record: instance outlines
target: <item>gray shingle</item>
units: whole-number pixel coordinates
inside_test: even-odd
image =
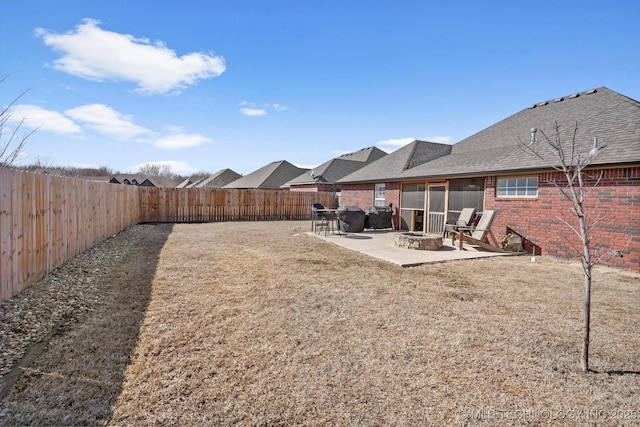
[[[345,154],[330,160],[302,174],[286,183],[287,186],[306,185],[320,183],[335,183],[340,179],[349,174],[381,158],[385,157],[388,154],[376,147],[368,147],[354,152]]]
[[[550,162],[557,159],[550,154],[545,161],[524,150],[521,141],[527,145],[531,139],[531,129],[536,127],[537,149],[541,153],[550,153],[544,141],[544,134],[552,138],[554,134],[554,124],[558,122],[562,141],[570,142],[576,122],[578,127],[576,149],[584,155],[592,149],[594,136],[598,138],[599,146],[607,146],[590,164],[600,166],[640,162],[640,102],[602,87],[596,89],[537,103],[453,145],[450,154],[426,161],[416,160],[409,163],[410,168],[400,169],[401,157],[409,147],[404,147],[386,158],[346,177],[341,182],[400,180],[419,178],[482,175],[550,168]]]
[[[346,176],[338,181],[339,183],[356,182],[362,182],[386,180],[393,180],[401,177],[404,172],[418,165],[446,155],[451,152],[452,145],[415,140],[411,143],[362,168],[357,171]]]
[[[279,189],[288,181],[302,174],[306,169],[299,168],[284,160],[271,163],[251,173],[224,186],[223,188],[233,188],[242,189],[251,188],[274,189]]]

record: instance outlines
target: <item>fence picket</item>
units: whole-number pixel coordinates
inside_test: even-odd
[[[333,208],[337,201],[334,193],[322,192],[294,192],[285,190],[225,189],[183,189],[129,186],[33,173],[0,167],[0,302],[8,299],[79,253],[136,223],[233,221],[244,220],[299,220],[311,218],[311,205],[317,202]]]

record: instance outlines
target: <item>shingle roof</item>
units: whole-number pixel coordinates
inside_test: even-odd
[[[362,180],[368,181],[384,179],[398,180],[427,177],[444,177],[482,175],[550,168],[550,161],[557,159],[552,155],[543,160],[523,149],[530,142],[532,129],[536,129],[537,149],[541,153],[549,153],[542,133],[553,138],[555,122],[560,126],[561,140],[570,142],[574,127],[577,123],[576,145],[579,151],[585,154],[593,147],[593,138],[597,137],[599,146],[606,146],[590,164],[595,165],[610,165],[640,162],[640,102],[602,87],[591,90],[537,103],[453,145],[450,154],[428,161],[415,161],[413,166],[396,173],[386,170],[377,177],[371,173]],[[383,169],[385,159],[366,167],[370,172],[376,169]],[[354,182],[358,180],[358,175],[352,174],[341,181]]]
[[[230,183],[242,177],[239,173],[227,168],[228,169],[223,169],[210,176],[203,179],[193,185],[194,188],[221,188]]]
[[[223,188],[251,188],[278,189],[291,179],[302,174],[306,169],[299,168],[284,160],[271,163],[255,171],[224,186]]]
[[[287,187],[298,185],[321,183],[335,183],[341,178],[387,155],[387,153],[376,147],[367,147],[355,152],[344,154],[336,158],[330,160],[298,176],[286,183]]]
[[[109,181],[111,183],[126,184],[131,185],[148,186],[161,187],[159,181],[156,177],[152,178],[148,178],[143,175],[137,174],[122,174],[111,177]]]
[[[405,171],[418,165],[446,155],[451,152],[452,146],[450,145],[417,140],[412,142],[376,161],[339,180],[340,183],[373,181],[386,180],[394,180],[401,176]]]

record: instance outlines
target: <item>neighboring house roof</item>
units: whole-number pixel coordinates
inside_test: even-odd
[[[271,163],[259,169],[224,186],[223,188],[237,188],[241,189],[246,188],[280,189],[284,184],[295,177],[300,175],[306,171],[306,169],[300,168],[284,160]]]
[[[402,180],[425,177],[445,177],[482,175],[548,169],[555,158],[546,144],[543,133],[550,138],[554,138],[554,124],[559,123],[562,142],[570,142],[577,122],[576,150],[586,156],[593,147],[595,136],[599,147],[607,146],[589,163],[599,166],[640,163],[640,102],[603,87],[535,104],[453,145],[450,154],[426,161],[416,160],[412,167],[401,170],[386,170],[385,162],[391,162],[390,158],[405,148],[400,149],[372,165],[344,178],[341,182],[373,181],[382,179],[393,180]],[[541,159],[527,151],[533,129],[536,129],[536,149],[549,160]],[[374,172],[376,168],[382,170],[377,179]],[[366,171],[368,175],[357,175]]]
[[[221,188],[230,183],[237,180],[242,177],[242,175],[232,170],[227,168],[228,169],[223,169],[210,176],[203,179],[193,184],[193,188]]]
[[[199,184],[205,180],[206,178],[207,177],[203,177],[196,179],[196,180],[189,183],[185,188],[196,188],[198,184]]]
[[[388,154],[376,147],[367,147],[355,152],[344,154],[336,158],[330,160],[302,174],[286,183],[287,187],[299,185],[306,185],[320,183],[335,183],[341,178],[354,172],[371,163],[384,157]]]
[[[109,181],[110,183],[130,185],[145,186],[149,186],[158,187],[154,181],[142,175],[132,174],[123,174],[112,177]]]
[[[181,182],[177,185],[176,184],[176,188],[186,188],[190,185],[193,184],[192,180],[189,178],[187,178]]]
[[[451,151],[452,145],[416,140],[412,142],[378,160],[370,164],[343,178],[338,180],[339,183],[352,182],[381,181],[379,180],[394,180],[401,176],[406,171],[418,165],[440,157],[448,155]]]

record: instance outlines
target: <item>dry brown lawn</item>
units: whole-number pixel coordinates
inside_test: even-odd
[[[309,222],[265,222],[144,226],[148,235],[124,253],[122,264],[105,271],[102,284],[108,295],[85,316],[62,330],[20,379],[2,402],[0,425],[39,424],[132,425],[493,425],[598,423],[608,425],[640,424],[640,276],[611,269],[598,269],[593,282],[591,373],[581,373],[582,274],[578,264],[543,258],[532,264],[528,257],[502,257],[403,268],[352,252],[305,234]]]

